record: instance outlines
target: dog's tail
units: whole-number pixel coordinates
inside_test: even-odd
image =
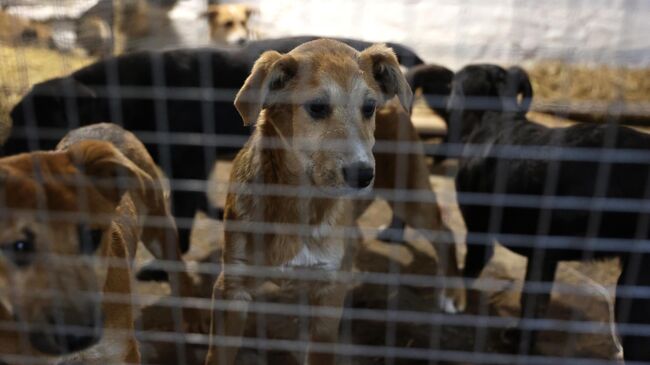
[[[446,121],[447,115],[447,102],[451,89],[451,84],[454,74],[454,72],[443,66],[432,64],[414,66],[410,69],[405,76],[409,85],[415,94],[416,90],[421,90],[426,103],[429,108]]]
[[[419,89],[428,107],[439,116],[440,116],[447,125],[448,123],[449,114],[447,109],[447,105],[451,90],[451,83],[454,76],[454,72],[443,66],[432,64],[420,65],[412,68],[407,72],[406,77],[407,81],[414,92]],[[438,146],[430,155],[434,159],[434,164],[438,164],[447,159],[444,149],[448,140],[446,135]]]
[[[509,111],[509,108],[513,108],[516,113],[526,114],[529,110],[532,102],[533,94],[532,84],[526,71],[520,67],[516,66],[513,66],[507,69],[507,77],[505,90],[502,99],[504,111]]]

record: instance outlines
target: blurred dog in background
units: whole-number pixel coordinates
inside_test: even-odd
[[[254,13],[254,8],[245,4],[215,4],[209,6],[205,14],[209,24],[211,41],[220,45],[239,46],[246,44],[249,40],[257,38],[256,33],[252,31],[249,25],[249,21]]]

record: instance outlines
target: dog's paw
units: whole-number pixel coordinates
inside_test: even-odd
[[[464,312],[466,308],[466,294],[464,289],[448,289],[442,290],[438,294],[438,306],[441,311],[445,313],[452,314],[456,314]]]

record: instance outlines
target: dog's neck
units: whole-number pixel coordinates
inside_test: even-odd
[[[268,186],[279,191],[278,195],[266,194],[257,197],[257,205],[264,204],[264,210],[269,210],[265,215],[266,219],[271,219],[275,222],[280,223],[316,226],[324,224],[337,224],[331,221],[332,217],[341,204],[342,199],[337,197],[325,197],[313,193],[315,189],[306,173],[302,168],[295,151],[291,148],[287,130],[283,131],[278,127],[278,123],[273,121],[267,113],[263,118],[268,118],[259,124],[251,139],[251,156],[253,165],[257,165],[257,172],[256,181],[250,181],[258,186]]]
[[[479,136],[483,139],[485,135],[490,136],[496,135],[500,131],[506,128],[516,127],[519,122],[525,121],[522,113],[497,111],[469,110],[453,110],[449,113],[448,120],[448,141],[453,142],[467,143],[470,140],[474,140]]]

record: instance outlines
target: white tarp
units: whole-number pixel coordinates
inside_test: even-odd
[[[27,17],[36,20],[43,20],[67,18],[77,18],[93,6],[98,3],[98,0],[0,0],[1,5],[8,7],[10,13]]]
[[[311,34],[360,38],[375,41],[396,41],[413,47],[425,60],[457,67],[468,62],[518,63],[551,58],[574,62],[590,62],[644,66],[650,66],[650,1],[646,0],[388,0],[363,0],[359,1],[339,0],[251,0],[260,7],[260,30],[266,36]]]
[[[260,35],[266,37],[309,34],[314,35],[351,37],[374,41],[390,41],[399,42],[412,47],[427,61],[441,63],[455,68],[469,62],[519,63],[544,59],[559,59],[565,61],[639,66],[650,67],[650,1],[646,0],[373,0],[249,0],[244,2],[259,6],[258,26]],[[207,26],[197,18],[206,5],[207,0],[181,0],[173,15],[174,23],[186,45],[195,45],[205,43]],[[81,13],[98,0],[0,0],[3,4],[18,5],[13,11],[29,12],[31,18],[55,12]]]

